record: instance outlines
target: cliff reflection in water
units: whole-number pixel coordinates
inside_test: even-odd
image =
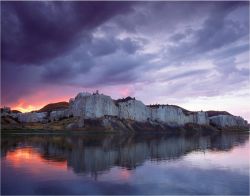
[[[192,151],[204,151],[208,149],[214,151],[228,151],[234,146],[243,144],[248,140],[248,135],[242,134],[228,134],[222,134],[210,136],[178,136],[156,135],[152,135],[120,136],[116,135],[100,136],[95,135],[77,136],[16,136],[2,137],[2,157],[3,157],[16,150],[27,147],[37,149],[42,159],[49,161],[67,164],[68,167],[73,168],[74,173],[79,173],[90,174],[95,176],[109,169],[114,166],[124,167],[128,169],[133,169],[147,160],[153,160],[157,161],[162,160],[168,160],[177,159]]]

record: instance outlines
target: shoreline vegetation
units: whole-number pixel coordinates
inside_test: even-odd
[[[80,119],[73,117],[69,118],[47,123],[36,122],[32,122],[22,123],[14,121],[13,124],[13,118],[5,117],[1,119],[1,133],[14,132],[12,131],[21,132],[26,132],[31,133],[31,131],[35,132],[50,133],[84,133],[82,132],[104,134],[109,133],[144,133],[142,132],[149,133],[172,133],[189,132],[196,131],[198,132],[203,130],[211,132],[226,132],[230,131],[237,132],[235,131],[245,132],[249,132],[249,127],[223,127],[223,128],[210,125],[186,124],[183,126],[173,127],[166,125],[155,125],[128,120],[119,121],[118,125],[108,126],[103,125],[103,118],[93,120],[89,119],[85,121],[84,127],[67,128],[67,124],[72,124],[78,121]],[[11,119],[11,123],[9,120]]]
[[[18,123],[20,122],[10,123],[3,122],[3,119],[6,121],[9,117],[1,118],[1,133],[5,134],[9,132],[14,133],[16,132],[21,133],[32,133],[32,131],[35,133],[61,133],[67,134],[71,133],[75,134],[81,133],[85,133],[112,134],[119,133],[117,134],[130,133],[165,133],[167,134],[191,132],[226,132],[230,131],[237,132],[235,131],[245,132],[249,132],[249,127],[226,127],[220,128],[210,125],[202,125],[194,124],[190,123],[183,126],[173,127],[166,125],[154,125],[147,123],[138,122],[130,120],[119,120],[117,124],[118,125],[108,126],[103,125],[103,118],[96,119],[92,119],[85,120],[84,127],[66,128],[65,129],[66,125],[79,121],[79,118],[73,117],[68,118],[57,121],[46,123],[36,122]]]

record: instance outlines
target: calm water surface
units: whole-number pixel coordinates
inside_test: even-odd
[[[81,136],[55,136],[51,135],[29,136],[2,136],[1,161],[1,194],[8,194],[86,194],[206,194],[242,194],[249,195],[249,134],[228,133],[211,136],[177,136],[155,135],[121,136],[116,135],[102,136],[95,135]]]

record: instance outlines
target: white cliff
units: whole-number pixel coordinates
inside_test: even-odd
[[[166,123],[170,125],[184,125],[187,123],[194,123],[202,125],[208,124],[209,122],[209,120],[207,114],[204,112],[196,112],[184,113],[183,109],[180,108],[176,106],[168,105],[158,105],[156,106],[151,106],[150,109],[151,115],[151,119],[156,121]]]
[[[115,101],[112,100],[111,97],[104,95],[84,93],[79,93],[75,99],[70,99],[70,110],[73,116],[80,116],[86,118],[98,118],[103,117],[106,115],[112,116],[116,116],[121,119],[128,119],[140,122],[152,121],[156,121],[168,124],[177,126],[181,125],[185,125],[186,123],[207,124],[210,122],[205,112],[195,112],[186,114],[182,108],[176,106],[166,105],[151,106],[147,106],[140,101],[130,98],[122,99]]]
[[[150,108],[149,108],[140,101],[133,99],[131,99],[127,101],[118,102],[118,117],[122,119],[128,119],[137,121],[142,122],[144,122],[150,119]]]
[[[215,116],[209,117],[210,123],[211,124],[212,124],[218,127],[246,127],[247,125],[247,121],[242,118],[242,117],[230,115],[217,115],[219,116]]]
[[[112,100],[110,96],[108,96],[100,94],[93,94],[93,95],[86,93],[79,93],[76,97],[75,99],[70,101],[70,111],[73,115],[74,116],[78,116],[86,118],[98,118],[102,117],[106,115],[113,116],[118,116],[118,109],[113,100]]]
[[[161,123],[173,126],[183,126],[188,123],[192,123],[202,125],[207,125],[211,123],[217,126],[223,127],[228,126],[247,126],[247,122],[243,118],[230,115],[217,115],[209,118],[207,112],[191,112],[177,106],[169,105],[153,105],[147,106],[140,101],[133,98],[129,97],[125,99],[114,100],[109,96],[101,94],[97,92],[93,94],[87,93],[79,93],[76,97],[69,100],[69,108],[55,111],[51,111],[50,113],[42,112],[35,112],[16,114],[19,121],[22,122],[37,122],[56,121],[73,116],[74,117],[81,117],[81,119],[93,119],[105,117],[109,116],[112,117],[116,117],[120,119],[126,119],[133,120],[138,122],[142,122]]]
[[[202,111],[194,113],[194,119],[193,123],[199,124],[202,125],[202,124],[205,125],[203,124],[207,125],[209,124],[209,120],[207,112],[203,112]]]
[[[172,125],[184,125],[185,123],[192,122],[192,117],[185,115],[181,109],[177,107],[173,106],[164,105],[160,105],[158,106],[154,106],[150,108],[151,114],[151,118],[154,122],[155,121],[166,123]]]
[[[21,113],[17,114],[18,121],[23,122],[41,122],[46,123],[47,121],[47,114],[48,116],[47,112],[29,112],[27,113]]]
[[[65,109],[63,110],[59,110],[53,111],[50,113],[49,120],[52,121],[57,121],[61,119],[70,117],[71,113],[69,109]]]

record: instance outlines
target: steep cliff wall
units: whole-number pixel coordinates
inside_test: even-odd
[[[31,112],[27,113],[21,113],[17,114],[18,121],[23,122],[41,122],[46,123],[48,121],[47,118],[48,115],[47,112],[39,112],[41,113],[34,112]]]
[[[96,94],[92,95],[87,93],[81,94],[76,95],[76,98],[70,101],[70,110],[74,116],[81,116],[85,118],[97,118],[105,116],[105,115],[116,116],[121,119],[129,119],[134,120],[140,122],[145,122],[149,120],[161,122],[173,125],[183,125],[189,123],[207,124],[208,119],[204,112],[201,112],[193,114],[185,114],[181,108],[173,106],[160,106],[156,108],[154,107],[149,107],[145,105],[140,101],[133,99],[128,99],[120,100],[115,103],[109,96]]]
[[[247,121],[245,121],[242,117],[230,115],[217,115],[219,116],[215,116],[209,117],[210,123],[211,124],[212,124],[218,127],[246,127],[247,125]]]
[[[201,125],[207,125],[210,123],[214,125],[219,127],[242,126],[247,126],[247,122],[243,118],[230,115],[216,115],[208,117],[208,112],[191,112],[182,108],[178,106],[170,105],[156,105],[146,106],[140,101],[130,97],[123,99],[116,100],[112,100],[110,96],[105,95],[96,93],[95,94],[85,93],[79,93],[77,96],[69,101],[69,108],[61,110],[48,112],[34,112],[17,114],[13,114],[13,117],[17,116],[18,120],[21,122],[45,122],[49,120],[52,121],[57,121],[63,118],[72,116],[75,117],[81,117],[81,119],[92,119],[101,118],[106,116],[110,116],[117,117],[120,119],[128,119],[133,120],[139,122],[156,123],[160,123],[169,125],[174,126],[182,126],[188,123],[193,123]],[[12,113],[8,113],[8,115],[12,115]]]
[[[198,112],[194,113],[194,119],[193,123],[200,124],[200,125],[204,124],[202,125],[207,125],[209,124],[209,120],[207,112]]]
[[[119,102],[118,105],[118,117],[122,119],[129,119],[141,122],[145,122],[146,121],[150,118],[150,109],[140,101],[131,99],[125,102]]]
[[[151,107],[153,106],[150,107],[151,119],[154,120],[172,125],[183,125],[187,123],[194,123],[202,125],[210,123],[207,115],[205,112],[196,112],[184,113],[183,109],[182,109],[179,107],[174,106],[170,105],[162,105],[164,106]]]
[[[167,123],[171,125],[183,125],[188,122],[192,121],[192,117],[188,116],[185,115],[181,109],[173,106],[170,106],[166,105],[168,106],[164,106],[152,107],[150,108],[151,112],[151,118],[153,121],[157,121]]]
[[[85,94],[81,93],[77,95],[75,99],[70,101],[70,108],[69,106],[70,111],[73,115],[74,116],[80,116],[86,118],[97,118],[102,117],[106,115],[114,116],[118,116],[118,109],[114,102],[111,98],[112,97],[100,94],[93,94],[93,95],[86,93]]]
[[[52,121],[57,121],[61,119],[70,117],[71,113],[69,109],[66,109],[62,110],[52,111],[49,116],[49,120]]]

